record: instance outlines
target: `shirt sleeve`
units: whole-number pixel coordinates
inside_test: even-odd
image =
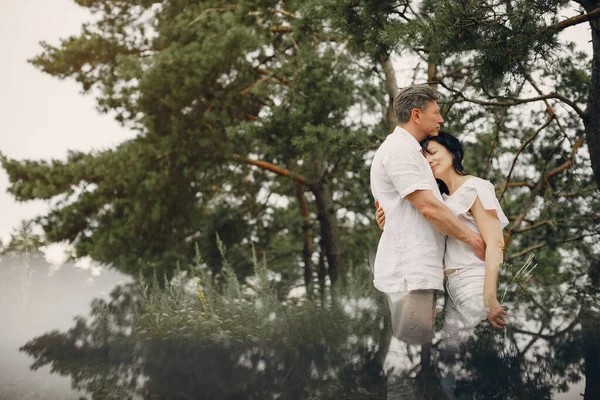
[[[432,186],[433,179],[430,177],[431,172],[426,170],[420,157],[423,157],[421,153],[413,149],[396,146],[389,155],[382,160],[385,171],[402,198],[417,190],[435,190]]]
[[[479,198],[485,210],[496,210],[497,215],[502,229],[507,226],[509,222],[503,211],[499,202],[496,197],[494,185],[491,182],[477,178],[472,178],[464,184],[468,185],[462,193],[458,202],[459,206],[457,212],[459,215],[468,213],[477,198]]]

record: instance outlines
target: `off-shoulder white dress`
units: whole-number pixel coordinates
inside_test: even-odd
[[[446,241],[446,249],[444,259],[444,269],[458,269],[447,276],[445,288],[448,296],[445,312],[443,335],[450,346],[457,345],[464,341],[476,326],[488,317],[483,302],[483,291],[485,271],[485,263],[477,257],[468,245],[452,237],[448,237]],[[480,233],[474,218],[470,210],[478,197],[485,210],[495,210],[502,229],[508,225],[508,221],[496,197],[494,186],[491,182],[475,177],[471,177],[465,182],[451,195],[443,195],[444,202],[455,215],[473,231]]]

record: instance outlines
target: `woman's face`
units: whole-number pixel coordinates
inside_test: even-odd
[[[454,171],[453,165],[453,156],[444,146],[432,140],[428,143],[424,153],[426,158],[431,168],[435,178],[441,179],[449,172]]]

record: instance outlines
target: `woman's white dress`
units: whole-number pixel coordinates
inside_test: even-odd
[[[448,296],[445,312],[443,335],[449,346],[457,345],[465,340],[479,322],[488,318],[483,303],[483,290],[485,271],[485,263],[477,257],[468,245],[452,237],[448,237],[446,241],[446,249],[444,259],[444,269],[459,269],[447,276],[446,285],[446,292]],[[508,221],[496,197],[494,185],[490,182],[476,177],[471,177],[458,188],[451,196],[443,195],[444,202],[455,215],[473,231],[480,233],[470,210],[476,199],[480,199],[484,209],[496,211],[502,229],[508,225]]]

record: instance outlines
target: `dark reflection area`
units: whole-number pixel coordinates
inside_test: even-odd
[[[94,302],[89,319],[79,318],[74,326],[66,332],[52,332],[34,339],[21,348],[34,358],[33,369],[50,364],[52,372],[71,377],[74,388],[87,392],[92,399],[142,398],[147,399],[234,399],[299,398],[340,398],[348,395],[360,398],[382,398],[384,377],[381,369],[382,359],[378,344],[385,339],[386,328],[382,324],[380,298],[368,298],[362,295],[370,286],[370,281],[361,279],[360,287],[350,288],[334,302],[327,295],[326,306],[320,300],[290,299],[282,302],[270,285],[265,269],[258,269],[253,293],[230,276],[218,284],[212,284],[211,274],[199,273],[194,280],[178,279],[161,290],[156,283],[132,284],[118,287],[112,292],[110,301],[99,300]]]
[[[390,337],[389,316],[384,297],[371,288],[368,268],[354,268],[351,273],[356,283],[325,292],[324,296],[284,298],[274,290],[265,266],[258,263],[252,280],[240,284],[226,269],[222,275],[216,276],[198,268],[193,274],[179,274],[171,283],[141,282],[116,287],[108,300],[95,300],[89,318],[81,318],[66,332],[54,331],[33,339],[20,348],[33,358],[33,370],[49,364],[53,373],[70,377],[74,387],[93,399],[360,399],[410,398],[503,399],[599,398],[597,386],[600,336],[597,292],[588,280],[573,279],[569,284],[534,287],[511,305],[510,327],[505,331],[496,331],[483,322],[458,352],[441,351],[440,333],[443,309],[436,318],[436,333],[429,349],[423,353]],[[387,370],[395,366],[401,381],[396,397],[387,395]],[[396,354],[396,363],[390,361],[390,354]]]
[[[63,265],[53,265],[47,262],[39,252],[33,251],[26,253],[13,253],[0,257],[0,400],[34,399],[75,400],[82,394],[72,390],[70,380],[55,374],[50,374],[48,365],[32,372],[29,368],[32,360],[26,353],[18,351],[25,342],[53,330],[65,331],[72,327],[74,316],[88,314],[90,310],[90,302],[95,298],[108,298],[111,291],[117,284],[132,281],[129,277],[115,271],[82,269],[69,262]]]

